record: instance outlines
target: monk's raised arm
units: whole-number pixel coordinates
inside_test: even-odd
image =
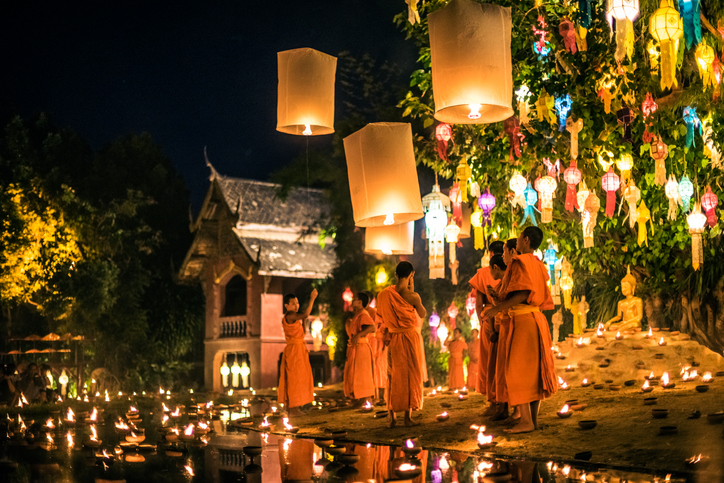
[[[420,318],[425,318],[427,313],[424,307],[418,294],[413,292],[409,294],[410,298],[408,301],[415,309]]]

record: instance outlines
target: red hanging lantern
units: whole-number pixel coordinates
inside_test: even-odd
[[[576,187],[580,182],[582,178],[582,173],[577,167],[575,159],[572,160],[570,165],[564,172],[564,180],[567,184],[567,190],[565,204],[565,209],[572,212],[574,208],[579,209],[580,208],[578,204]]]
[[[466,300],[466,308],[467,312],[470,317],[475,313],[476,309],[476,290],[472,289],[467,299]]]
[[[458,309],[454,303],[455,302],[451,302],[451,304],[448,308],[447,312],[449,317],[450,323],[450,330],[454,330],[456,326],[456,318],[458,314]]]
[[[347,287],[343,293],[342,296],[344,303],[344,309],[345,311],[349,311],[351,309],[351,305],[354,298],[354,294],[353,293],[349,287]]]
[[[508,136],[511,147],[510,150],[510,162],[514,161],[514,154],[518,159],[521,155],[520,140],[522,136],[520,132],[520,124],[518,119],[515,115],[504,121],[504,130]]]
[[[437,148],[440,158],[445,161],[450,162],[447,154],[448,147],[448,143],[452,137],[452,129],[450,125],[446,123],[440,123],[436,128],[436,138],[438,142]]]
[[[602,178],[602,189],[607,192],[606,213],[607,217],[612,217],[615,211],[616,199],[616,192],[620,186],[620,180],[619,176],[615,174],[612,167],[609,167],[609,171]]]
[[[707,187],[706,193],[702,196],[701,201],[701,205],[704,209],[706,213],[707,219],[707,223],[710,227],[714,227],[718,221],[718,217],[716,214],[715,209],[719,201],[717,195],[711,191],[711,187]]]

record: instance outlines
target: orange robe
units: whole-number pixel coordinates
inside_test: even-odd
[[[388,357],[387,348],[384,343],[384,329],[382,320],[377,314],[376,309],[368,307],[367,311],[375,322],[376,329],[374,334],[369,335],[369,343],[373,353],[374,359],[374,377],[376,388],[386,388],[387,386]]]
[[[507,359],[507,345],[506,343],[510,326],[510,318],[504,314],[499,314],[496,317],[496,327],[499,333],[498,343],[495,344],[495,358],[491,358],[489,368],[489,372],[496,374],[492,381],[492,391],[496,402],[501,403],[508,402],[507,386],[505,377],[506,371],[505,371]]]
[[[493,329],[487,321],[484,315],[488,308],[493,304],[493,300],[489,297],[487,288],[489,285],[496,288],[500,282],[492,277],[489,267],[484,267],[477,270],[476,275],[470,279],[469,284],[478,292],[487,298],[487,303],[483,310],[483,315],[479,314],[479,318],[481,326],[481,333],[479,339],[478,375],[477,384],[474,386],[478,392],[488,395],[489,380],[488,369],[491,357],[496,357],[491,355],[491,347],[490,336],[492,335]]]
[[[313,467],[314,459],[314,444],[311,440],[295,439],[288,443],[281,437],[278,442],[280,465],[281,481],[310,481],[314,475]]]
[[[507,362],[505,367],[509,404],[518,405],[544,399],[557,391],[558,384],[551,350],[552,342],[547,320],[541,311],[555,308],[547,283],[549,277],[545,265],[532,254],[523,254],[513,258],[506,271],[503,283],[505,293],[500,294],[503,301],[513,292],[526,290],[530,292],[527,303],[517,305],[509,309],[510,326],[506,341],[507,349]]]
[[[308,350],[304,338],[304,329],[302,319],[290,324],[283,317],[282,324],[287,344],[283,352],[280,367],[280,375],[277,393],[277,399],[280,404],[284,404],[288,408],[298,407],[313,402],[314,385]]]
[[[465,380],[463,366],[463,351],[467,349],[468,345],[462,338],[451,341],[448,346],[449,356],[449,363],[448,361],[449,371],[448,373],[449,377],[448,385],[449,389],[462,389],[465,385]]]
[[[390,364],[389,369],[387,400],[387,409],[394,411],[403,411],[419,409],[422,405],[423,389],[421,364],[420,345],[420,334],[416,331],[416,326],[418,317],[415,308],[402,298],[395,288],[391,286],[382,291],[377,298],[377,310],[383,321],[385,328],[390,332],[389,355]]]
[[[478,379],[480,351],[480,340],[476,338],[471,340],[468,346],[468,358],[469,356],[468,367],[467,383],[466,385],[469,390],[473,390],[477,387]]]
[[[356,399],[371,397],[375,395],[374,371],[374,358],[368,337],[374,337],[374,333],[364,337],[360,337],[355,345],[348,344],[347,355],[344,372],[344,397]],[[365,326],[374,326],[374,322],[367,311],[363,309],[350,320],[348,321],[346,330],[350,341],[352,337],[360,333]]]

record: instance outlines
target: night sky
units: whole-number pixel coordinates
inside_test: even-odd
[[[210,159],[219,173],[262,180],[305,150],[305,139],[276,132],[277,51],[308,46],[335,56],[346,49],[356,56],[367,52],[378,60],[394,62],[410,73],[416,56],[414,45],[393,25],[393,16],[407,7],[403,0],[317,0],[290,2],[259,0],[175,2],[150,0],[144,2],[7,0],[0,2],[0,102],[26,118],[44,110],[58,126],[73,128],[96,148],[126,133],[149,131],[187,181],[196,208],[206,192],[208,171],[203,160],[203,147],[207,146]],[[310,145],[330,143],[331,135],[312,139]]]

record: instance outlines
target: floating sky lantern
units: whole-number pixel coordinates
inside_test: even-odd
[[[409,255],[413,254],[414,233],[414,221],[393,225],[373,227],[369,227],[365,229],[365,253],[380,255]]]
[[[692,267],[697,271],[704,261],[702,239],[702,234],[707,222],[707,217],[701,212],[701,208],[698,202],[695,203],[691,213],[687,217],[687,222],[691,236],[692,234]]]
[[[298,135],[320,135],[334,133],[334,110],[336,58],[310,48],[301,48],[278,53],[278,80],[277,131]]]
[[[678,86],[675,74],[677,65],[676,58],[676,43],[683,35],[683,23],[678,11],[671,4],[671,0],[661,0],[660,7],[650,17],[649,31],[654,39],[660,43],[661,57],[661,86],[662,90]]]
[[[445,257],[444,252],[445,232],[447,225],[447,214],[450,210],[451,205],[448,197],[440,192],[440,188],[438,184],[434,184],[432,192],[423,197],[422,202],[422,206],[425,213],[426,235],[428,240],[429,272],[429,278],[433,279],[445,277]]]
[[[399,224],[417,220],[423,216],[419,193],[411,127],[409,123],[372,123],[344,138],[344,143],[353,213],[356,226],[365,227]]]
[[[513,115],[511,103],[513,92],[511,50],[511,32],[512,26],[510,8],[467,0],[453,0],[428,16],[432,73],[436,119],[453,124],[467,124],[490,123],[502,121]]]

